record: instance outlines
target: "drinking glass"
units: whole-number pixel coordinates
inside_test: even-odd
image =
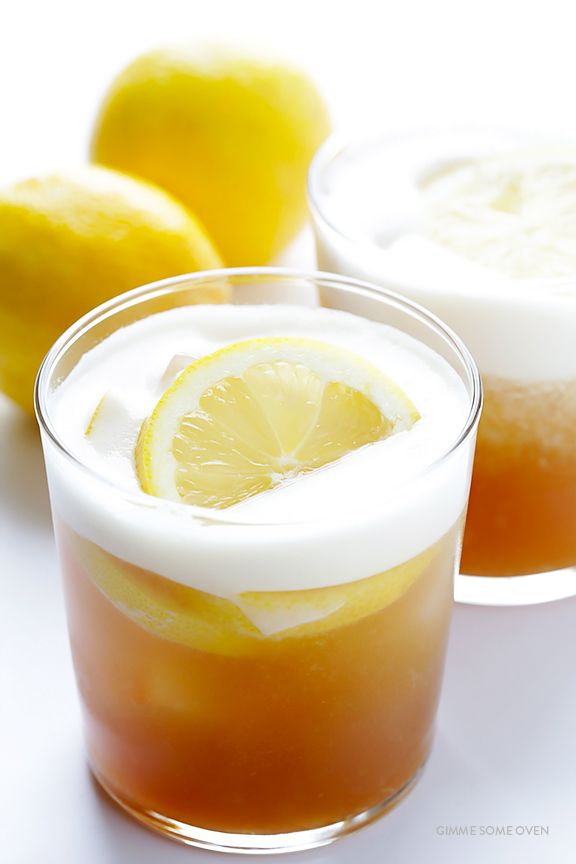
[[[188,844],[235,851],[280,852],[325,844],[373,820],[401,799],[415,782],[429,753],[442,673],[481,396],[478,372],[465,346],[435,318],[407,300],[362,283],[336,276],[256,268],[185,275],[131,291],[95,309],[66,331],[47,355],[37,379],[36,398],[60,560],[64,579],[71,648],[83,712],[88,758],[95,777],[114,800],[145,825]],[[389,488],[386,476],[374,476],[378,507],[357,505],[342,515],[279,523],[238,520],[225,510],[209,510],[131,492],[100,476],[71,453],[52,411],[55,393],[88,350],[121,327],[158,312],[189,306],[212,291],[227,290],[230,304],[290,304],[327,307],[393,325],[441,354],[464,382],[468,415],[444,454],[416,475]],[[328,611],[302,626],[269,635],[242,627],[241,612],[233,603],[206,590],[214,573],[230,570],[240,595],[248,578],[268,608],[284,615],[312,603]],[[166,575],[165,560],[187,577],[181,583]],[[269,591],[270,577],[285,590]]]
[[[484,156],[514,152],[530,146],[551,144],[547,137],[510,132],[470,130],[441,130],[368,137],[350,141],[330,138],[314,158],[309,175],[309,200],[315,231],[319,267],[395,290],[433,311],[461,336],[480,367],[484,391],[484,409],[479,429],[462,560],[463,576],[456,581],[456,600],[477,603],[524,604],[556,599],[576,594],[576,532],[576,449],[572,440],[576,417],[576,277],[572,279],[507,278],[446,251],[426,236],[422,192],[428,182],[450,168]]]

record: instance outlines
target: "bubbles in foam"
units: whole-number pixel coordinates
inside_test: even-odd
[[[362,278],[399,290],[436,313],[462,337],[486,376],[519,381],[562,381],[576,376],[576,358],[573,335],[576,324],[576,186],[576,148],[513,133],[456,132],[416,134],[351,144],[323,166],[313,193],[322,218],[315,220],[320,264],[323,269]]]

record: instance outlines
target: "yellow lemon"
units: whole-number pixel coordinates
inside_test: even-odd
[[[306,219],[305,182],[310,159],[329,131],[328,114],[320,94],[307,76],[289,65],[240,55],[219,48],[178,49],[154,50],[138,58],[115,79],[104,101],[93,135],[92,154],[94,161],[150,179],[183,201],[202,219],[228,265],[254,265],[268,262],[289,242]]]
[[[183,206],[157,187],[104,168],[87,167],[76,171],[24,181],[0,192],[0,388],[24,408],[31,411],[34,379],[43,356],[57,336],[78,317],[105,300],[141,284],[195,270],[222,266],[219,255],[199,222]],[[198,302],[217,299],[203,291],[198,293]]]
[[[194,589],[132,565],[107,553],[98,546],[71,532],[66,541],[69,553],[84,572],[116,607],[141,627],[159,637],[173,642],[213,653],[236,653],[251,648],[252,640],[260,635],[258,630],[246,617],[239,608],[229,601]],[[246,644],[247,637],[251,640]]]
[[[364,618],[398,600],[422,575],[442,551],[439,543],[410,560],[382,573],[350,583],[323,588],[293,591],[240,593],[234,600],[214,596],[139,568],[113,556],[88,540],[71,533],[66,541],[69,554],[113,605],[136,624],[159,638],[211,653],[224,654],[241,654],[257,651],[261,646],[286,639],[315,637]]]
[[[156,496],[200,506],[224,508],[335,461],[359,448],[411,427],[420,416],[408,397],[381,371],[351,351],[313,339],[297,337],[266,337],[234,343],[189,365],[168,388],[141,429],[135,455],[139,478],[144,491]]]

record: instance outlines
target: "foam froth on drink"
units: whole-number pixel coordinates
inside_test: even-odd
[[[190,306],[157,314],[120,329],[86,354],[52,396],[52,421],[66,448],[88,469],[81,480],[63,463],[52,482],[55,509],[76,531],[119,557],[179,581],[226,597],[242,591],[316,587],[359,579],[387,569],[421,552],[442,536],[460,516],[466,498],[465,473],[453,464],[455,454],[435,470],[426,470],[454,445],[466,422],[470,402],[459,376],[440,355],[400,331],[338,310],[292,306]],[[188,363],[238,340],[274,335],[307,336],[349,349],[375,365],[402,388],[422,416],[412,429],[363,448],[330,465],[221,511],[176,504],[146,495],[140,490],[132,454],[141,425],[169,384]],[[97,436],[85,435],[91,417],[104,396],[103,412]]]

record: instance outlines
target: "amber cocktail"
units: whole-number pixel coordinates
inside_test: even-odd
[[[443,666],[480,399],[477,371],[465,350],[453,336],[411,304],[336,277],[258,270],[198,275],[147,287],[101,307],[64,335],[48,357],[39,378],[38,401],[59,552],[64,576],[72,654],[83,708],[89,761],[98,781],[119,804],[149,826],[190,844],[239,850],[284,851],[323,844],[370,821],[398,802],[416,780],[430,750]],[[145,441],[161,425],[156,416],[185,384],[207,375],[220,362],[216,383],[204,384],[198,411],[186,414],[171,451],[178,501],[141,491]],[[272,476],[266,473],[268,422],[280,443]],[[223,305],[193,304],[219,285]],[[319,406],[304,433],[298,411],[309,410],[314,397]],[[238,371],[238,355],[250,349],[256,357]],[[256,410],[263,412],[256,433],[246,433]],[[195,461],[200,446],[217,447],[210,457]],[[248,481],[238,484],[249,453],[252,460]],[[196,506],[200,495],[209,495],[210,506]],[[232,484],[235,500],[219,498]],[[138,367],[139,385],[127,387]]]
[[[123,562],[61,526],[58,536],[65,581],[75,667],[85,711],[88,751],[97,775],[116,798],[152,823],[154,813],[170,815],[170,819],[219,832],[273,835],[327,826],[387,802],[394,803],[411,785],[429,751],[441,677],[452,595],[458,525],[432,547],[399,568],[410,587],[391,603],[386,599],[386,582],[398,579],[398,569],[338,589],[324,588],[326,604],[331,592],[349,596],[350,611],[296,628],[300,633],[263,637],[232,605]],[[305,592],[293,592],[288,603],[306,602]]]
[[[459,580],[456,599],[510,603],[539,602],[575,593],[576,450],[572,442],[576,409],[576,146],[520,134],[472,130],[443,130],[393,135],[341,144],[335,139],[320,151],[310,172],[310,203],[315,222],[319,266],[392,288],[429,308],[455,329],[472,351],[482,375],[486,402],[479,431],[462,559],[462,572],[474,576],[530,576],[514,580]]]

